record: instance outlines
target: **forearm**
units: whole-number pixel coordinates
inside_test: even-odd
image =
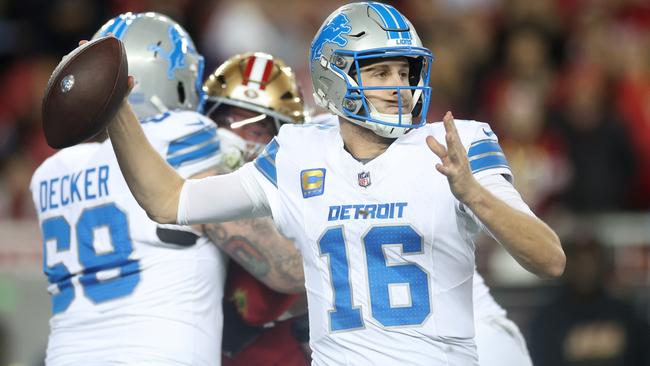
[[[179,196],[184,180],[162,158],[151,145],[145,135],[135,115],[126,101],[118,113],[115,119],[108,127],[108,132],[122,173],[133,195],[139,204],[152,219],[160,223],[176,223]]]
[[[533,216],[511,207],[478,183],[472,196],[466,200],[465,204],[485,226],[496,240],[507,249],[512,256],[525,268],[531,272],[543,277],[558,277],[563,273],[566,260],[559,239],[553,230],[541,220]]]
[[[270,218],[260,218],[256,219],[247,219],[223,223],[214,223],[205,225],[204,230],[210,238],[217,246],[256,278],[275,291],[286,293],[299,293],[304,291],[304,276],[302,264],[302,258],[292,241],[286,238],[278,232]]]

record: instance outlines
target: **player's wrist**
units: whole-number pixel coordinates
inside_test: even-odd
[[[129,130],[129,126],[134,124],[139,125],[139,122],[126,98],[122,103],[117,112],[115,116],[107,125],[107,129],[112,138],[116,134],[122,133],[126,134]]]
[[[466,178],[464,185],[465,189],[461,190],[457,196],[457,199],[466,206],[473,210],[479,204],[485,200],[485,193],[487,192],[478,182],[471,174],[467,180]]]

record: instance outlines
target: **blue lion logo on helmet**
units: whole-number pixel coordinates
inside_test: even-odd
[[[186,67],[186,54],[189,52],[196,52],[185,35],[181,34],[177,28],[172,25],[168,30],[169,38],[173,48],[168,52],[164,51],[159,44],[155,44],[149,45],[148,49],[157,52],[170,63],[167,72],[167,76],[169,80],[174,79],[174,70]]]
[[[351,27],[348,25],[349,21],[345,14],[341,13],[328,22],[312,43],[311,50],[312,60],[318,60],[322,53],[323,46],[327,43],[334,43],[342,47],[347,45],[348,40],[343,36],[351,32]]]

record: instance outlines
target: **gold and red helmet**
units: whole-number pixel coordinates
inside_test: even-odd
[[[251,123],[268,118],[272,118],[277,133],[281,125],[287,123],[303,123],[305,120],[304,101],[294,73],[291,68],[287,66],[283,60],[261,52],[252,52],[233,56],[217,68],[215,72],[208,77],[203,86],[203,90],[207,97],[205,113],[219,123],[219,110],[225,106],[241,108],[258,113],[259,116],[238,122],[245,123]]]

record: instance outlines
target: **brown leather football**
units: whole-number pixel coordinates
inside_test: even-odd
[[[128,91],[128,65],[125,49],[121,41],[110,35],[86,43],[78,47],[65,57],[54,70],[48,82],[42,102],[42,116],[43,128],[47,142],[52,148],[63,148],[83,142],[97,135],[114,117]]]

